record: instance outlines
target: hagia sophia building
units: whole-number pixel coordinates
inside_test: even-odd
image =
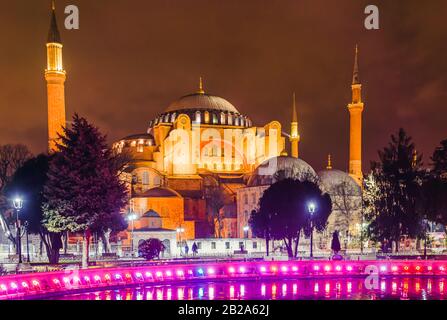
[[[299,152],[299,119],[294,96],[290,108],[290,134],[284,133],[282,124],[275,120],[263,125],[255,125],[249,117],[224,98],[208,93],[201,78],[196,92],[184,95],[167,106],[152,120],[148,119],[148,127],[112,143],[116,152],[129,154],[131,160],[121,178],[126,182],[130,196],[129,206],[122,212],[126,215],[132,214],[135,218],[121,237],[122,241],[129,243],[131,229],[137,239],[156,237],[177,240],[208,238],[248,238],[252,236],[248,223],[251,212],[257,209],[259,200],[265,190],[281,176],[303,180],[312,179],[331,195],[334,209],[329,219],[327,230],[316,238],[315,244],[323,249],[329,246],[332,232],[339,231],[341,243],[353,247],[359,238],[360,226],[362,167],[362,113],[364,106],[362,100],[358,64],[358,51],[356,47],[352,87],[352,101],[347,107],[350,117],[349,173],[333,169],[329,154],[327,168],[318,172],[307,163]],[[50,27],[47,44],[47,67],[45,71],[48,100],[48,142],[49,152],[54,152],[56,139],[66,123],[64,86],[67,75],[63,65],[63,46],[56,19],[55,9],[53,4]],[[290,143],[290,155],[285,151]]]

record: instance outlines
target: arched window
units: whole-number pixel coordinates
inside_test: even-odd
[[[221,112],[221,116],[220,117],[221,119],[220,120],[221,124],[226,124],[226,123],[225,119],[226,121],[225,113]]]
[[[196,123],[200,123],[201,121],[201,115],[200,111],[196,111],[195,116],[195,121]]]
[[[235,125],[238,126],[240,125],[240,121],[239,117],[236,117],[235,120]]]
[[[212,116],[212,120],[213,124],[217,124],[218,123],[218,119],[217,114],[213,113]]]
[[[142,174],[142,184],[145,185],[149,185],[150,181],[149,180],[149,172],[145,171]]]
[[[172,123],[175,122],[176,118],[176,113],[173,113],[171,116],[171,121]]]
[[[209,123],[210,117],[209,118],[209,113],[210,112],[206,111],[204,113],[205,120],[204,118],[205,122],[205,123]]]
[[[227,121],[228,125],[233,125],[233,118],[231,113],[228,113],[228,123]]]

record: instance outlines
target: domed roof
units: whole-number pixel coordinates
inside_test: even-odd
[[[287,178],[296,179],[302,181],[306,180],[317,181],[318,177],[315,171],[308,163],[301,159],[288,156],[281,156],[268,159],[258,166],[249,179],[248,184],[249,187],[266,185],[270,185],[276,182],[277,175],[283,178]]]
[[[152,209],[150,209],[150,210],[146,212],[143,216],[143,217],[148,218],[160,218],[160,216],[157,212]]]
[[[357,196],[361,196],[361,188],[353,178],[347,173],[340,170],[331,169],[329,170],[324,170],[319,172],[320,180],[321,178],[321,183],[326,192],[330,194],[339,193],[336,188],[343,188],[343,192],[349,195]]]
[[[151,134],[147,133],[142,133],[140,134],[135,134],[127,136],[121,139],[122,140],[136,140],[141,139],[154,140],[154,138]]]
[[[170,104],[170,105],[165,112],[170,112],[182,110],[214,110],[235,113],[239,114],[239,111],[229,102],[223,98],[216,96],[203,93],[196,93],[188,95],[182,97],[178,100]]]

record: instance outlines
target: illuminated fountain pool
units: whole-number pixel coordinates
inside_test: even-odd
[[[193,264],[167,264],[132,267],[94,268],[43,273],[33,273],[0,277],[0,299],[45,299],[62,297],[66,299],[170,299],[174,300],[187,299],[401,299],[444,299],[444,285],[447,278],[447,261],[422,261],[418,260],[406,261],[374,261],[276,261],[224,262]],[[377,285],[374,289],[367,288],[366,283]]]
[[[271,300],[298,300],[302,299],[335,300],[380,299],[421,300],[445,300],[444,288],[447,278],[398,278],[380,279],[378,289],[372,290],[365,288],[364,278],[324,279],[311,279],[267,281],[249,281],[237,282],[233,281],[223,282],[193,283],[177,285],[149,286],[99,291],[55,297],[52,299],[63,300]]]

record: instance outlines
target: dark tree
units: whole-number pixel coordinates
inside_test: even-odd
[[[435,150],[431,159],[433,162],[433,170],[436,175],[441,176],[445,179],[447,179],[447,139],[446,139],[442,141],[441,140],[440,146],[438,146]]]
[[[260,200],[260,207],[257,212],[253,212],[250,221],[253,230],[255,230],[256,234],[266,239],[283,240],[287,249],[289,258],[293,258],[297,257],[299,241],[300,235],[303,233],[309,237],[311,230],[311,225],[318,231],[323,231],[326,226],[328,218],[332,210],[331,200],[329,195],[322,192],[318,185],[309,181],[301,181],[289,179],[284,179],[273,184],[266,190]],[[311,216],[308,210],[308,205],[310,201],[314,202],[317,206],[315,213]]]
[[[90,237],[93,232],[104,232],[110,229],[116,231],[125,230],[126,224],[120,212],[127,202],[127,193],[124,183],[120,181],[111,149],[106,145],[106,137],[100,133],[98,129],[89,123],[83,118],[74,114],[72,128],[65,128],[64,133],[61,137],[61,143],[57,145],[59,152],[55,153],[50,162],[47,184],[44,191],[47,207],[44,217],[45,225],[50,231],[59,232],[83,232],[83,255],[82,264],[85,268],[88,264],[88,250]]]
[[[423,172],[421,169],[422,157],[416,154],[416,150],[411,138],[406,133],[403,129],[400,129],[397,135],[392,135],[390,144],[379,152],[380,161],[372,163],[372,183],[366,185],[367,189],[365,193],[369,192],[368,188],[375,189],[375,197],[365,197],[366,218],[369,222],[368,235],[372,240],[382,242],[395,242],[397,252],[399,249],[399,244],[401,237],[405,235],[413,238],[421,236],[422,230],[422,218],[417,209],[417,204],[420,199]]]
[[[155,258],[159,258],[160,253],[164,251],[166,249],[165,248],[162,242],[158,239],[154,238],[150,238],[150,239],[142,241],[138,246],[138,251],[139,255],[147,260],[152,260]]]
[[[331,248],[336,255],[340,250],[341,248],[341,245],[339,239],[339,235],[337,231],[336,230],[333,234],[332,240],[331,243]]]
[[[49,159],[47,155],[40,155],[27,161],[18,169],[12,178],[12,181],[6,186],[5,190],[10,198],[20,194],[24,200],[24,205],[20,213],[20,221],[28,223],[28,231],[33,234],[39,234],[46,248],[46,252],[50,263],[55,265],[59,260],[59,252],[62,246],[61,237],[60,233],[51,232],[42,224],[43,216],[43,211],[42,209],[44,200],[43,195],[44,186],[47,180],[47,176]]]

